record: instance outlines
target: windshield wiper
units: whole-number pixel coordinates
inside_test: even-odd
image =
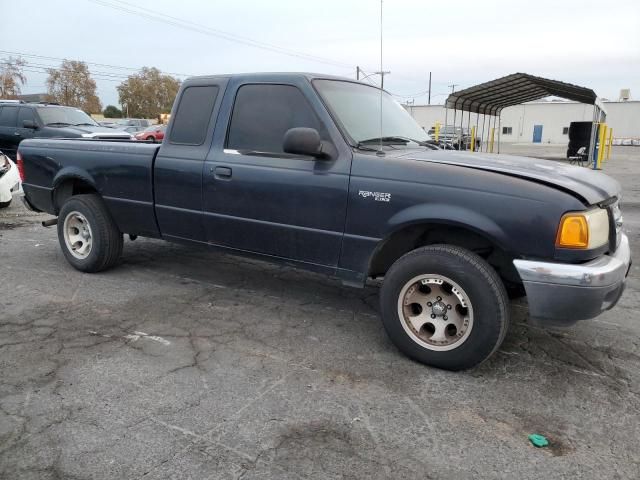
[[[50,122],[52,123],[47,123],[46,126],[69,126],[72,124],[65,122]]]
[[[77,124],[73,125],[75,126],[96,126],[95,124],[87,123],[79,123]]]
[[[365,144],[380,143],[388,145],[393,144],[401,144],[405,145],[411,142],[415,143],[423,147],[426,142],[402,136],[384,136],[386,137],[381,137],[366,139],[358,142],[357,147],[359,148]]]

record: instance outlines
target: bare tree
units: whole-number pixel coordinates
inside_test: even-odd
[[[169,113],[180,86],[180,81],[172,76],[163,74],[156,68],[143,67],[139,73],[130,76],[117,87],[119,95],[119,101],[127,115],[134,117],[155,118],[162,113]]]
[[[0,63],[0,98],[9,99],[16,98],[21,92],[21,86],[26,84],[26,76],[24,75],[23,68],[26,63],[23,59],[10,57],[8,59],[4,60]]]
[[[47,69],[49,75],[46,82],[48,89],[48,94],[49,100],[65,105],[79,108],[89,113],[100,113],[102,109],[100,101],[96,93],[96,83],[91,77],[90,72],[86,63],[80,61],[64,60],[58,69]]]

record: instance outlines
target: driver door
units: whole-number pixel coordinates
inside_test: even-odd
[[[293,127],[308,127],[317,129],[322,138],[335,144],[322,117],[328,116],[310,90],[310,84],[243,83],[238,81],[225,100],[230,113],[216,131],[220,133],[205,163],[203,173],[203,219],[208,242],[214,244],[322,266],[337,267],[345,222],[351,154],[343,152],[330,160],[321,160],[307,156],[284,153],[282,146],[285,132]]]

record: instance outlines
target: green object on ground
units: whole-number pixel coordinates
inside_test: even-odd
[[[545,447],[549,445],[549,442],[545,436],[537,434],[531,434],[527,437],[533,445],[538,448]]]

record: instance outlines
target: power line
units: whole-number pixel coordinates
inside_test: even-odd
[[[32,67],[31,69],[29,68],[23,68],[22,70],[26,72],[33,73],[45,74],[49,72],[46,71],[48,70],[41,67]],[[94,77],[92,74],[92,79],[96,80],[118,82],[122,83],[120,82],[124,81],[120,79],[106,78]],[[35,68],[40,68],[39,70]]]
[[[184,29],[242,44],[253,47],[303,59],[331,65],[342,68],[353,69],[352,65],[326,58],[290,49],[273,44],[268,43],[241,36],[176,17],[157,12],[139,11],[140,8],[123,1],[117,0],[112,0],[115,4],[105,0],[87,0],[93,3],[134,15],[153,21],[163,23]]]
[[[130,75],[123,74],[119,74],[108,72],[97,71],[93,70],[89,70],[89,73],[93,76],[99,76],[111,78],[122,79],[127,79]],[[57,66],[31,62],[25,62],[25,65],[29,67],[60,71],[61,69]],[[6,62],[7,58],[2,60]]]
[[[74,59],[55,57],[40,55],[33,54],[22,52],[0,50],[0,54],[12,55],[16,55],[21,57],[34,58],[59,61],[61,62],[65,60],[81,61],[86,64],[101,67],[115,69],[135,71],[140,71],[142,67],[134,68],[136,67],[130,67],[107,64],[86,61]],[[162,72],[171,75],[188,77],[193,75],[189,74],[164,71]]]

